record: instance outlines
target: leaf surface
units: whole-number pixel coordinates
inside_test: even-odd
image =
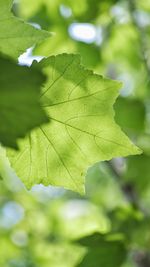
[[[13,2],[13,0],[0,0],[0,53],[2,53],[10,56],[14,58],[16,58],[21,54],[28,48],[34,45],[51,36],[51,34],[45,31],[36,29],[35,27],[26,23],[22,20],[16,17],[12,14],[11,9]]]
[[[48,119],[44,111],[41,107],[39,99],[40,95],[40,88],[42,84],[45,80],[45,76],[38,70],[33,69],[31,70],[27,67],[18,66],[17,64],[7,59],[0,57],[0,142],[5,146],[17,148],[17,138],[23,137],[32,129],[48,121]]]
[[[145,154],[140,155],[142,156],[135,156],[127,160],[127,169],[125,175],[124,173],[124,178],[130,185],[130,183],[135,187],[138,194],[144,196],[145,192],[147,192],[149,191],[150,183],[150,156]],[[148,196],[148,193],[147,194]]]
[[[43,89],[41,96],[42,103],[51,121],[49,125],[42,126],[32,132],[30,136],[25,140],[20,142],[20,151],[8,151],[8,155],[11,163],[14,168],[23,181],[29,188],[35,184],[42,183],[46,185],[52,185],[61,186],[82,193],[84,192],[84,178],[87,168],[96,162],[102,160],[108,160],[114,157],[125,156],[132,154],[137,154],[141,152],[137,147],[133,145],[117,125],[114,120],[114,116],[113,105],[119,93],[120,83],[108,79],[104,79],[103,77],[83,68],[80,64],[80,57],[76,55],[61,54],[63,55],[53,56],[43,60],[38,64],[48,76],[48,80]]]
[[[98,233],[95,233],[91,235],[83,238],[78,241],[78,243],[88,248],[87,252],[84,257],[82,261],[79,263],[77,267],[96,267],[100,266],[107,267],[117,267],[121,266],[125,259],[126,255],[126,249],[124,243],[120,240],[107,240],[107,235],[106,237]]]

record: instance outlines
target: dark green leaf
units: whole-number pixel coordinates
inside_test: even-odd
[[[32,129],[48,121],[48,119],[45,114],[45,113],[41,107],[39,99],[40,93],[40,88],[43,83],[45,79],[44,75],[38,70],[34,69],[31,70],[27,67],[22,67],[7,59],[0,57],[0,126],[0,142],[5,146],[17,148],[17,139],[24,136]]]
[[[82,245],[83,246],[87,247],[87,252],[82,260],[77,267],[117,267],[121,266],[121,265],[125,259],[126,255],[126,249],[124,244],[123,241],[110,239],[109,238],[108,236],[104,236],[98,233],[94,234],[86,237],[79,240],[78,243]]]

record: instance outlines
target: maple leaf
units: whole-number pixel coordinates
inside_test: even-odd
[[[71,55],[64,54],[56,56],[52,56],[41,61],[38,65],[40,69],[43,69],[44,73],[48,75],[48,79],[43,89],[41,96],[42,104],[50,119],[51,123],[40,127],[32,132],[27,138],[19,143],[20,151],[8,150],[7,154],[12,165],[18,175],[26,185],[29,188],[35,184],[39,184],[61,186],[82,193],[84,192],[84,179],[87,168],[96,162],[103,160],[109,160],[115,157],[141,153],[140,149],[135,146],[121,130],[114,120],[114,116],[113,105],[118,95],[121,84],[115,81],[103,78],[103,77],[83,68],[80,64],[80,56],[76,55]]]

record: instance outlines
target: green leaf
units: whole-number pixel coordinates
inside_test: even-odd
[[[80,64],[80,57],[76,55],[61,54],[63,55],[53,56],[43,60],[39,65],[48,76],[48,80],[43,89],[41,96],[42,103],[51,121],[49,125],[42,126],[32,132],[30,136],[25,140],[20,142],[20,151],[8,151],[8,155],[11,163],[16,172],[29,189],[34,184],[42,183],[46,185],[50,184],[60,186],[82,193],[84,192],[84,178],[87,168],[96,162],[102,160],[108,160],[113,157],[122,156],[126,156],[130,154],[138,154],[142,152],[134,146],[116,124],[114,120],[113,104],[119,93],[120,83],[118,82],[103,78],[103,77],[83,68]]]
[[[42,84],[45,80],[45,76],[38,70],[33,69],[31,70],[27,67],[19,66],[13,62],[7,59],[0,57],[0,126],[0,142],[5,146],[9,146],[17,149],[17,138],[23,137],[32,129],[48,121],[48,119],[44,111],[41,107],[39,99],[40,93],[40,88]]]
[[[135,134],[143,132],[145,128],[146,112],[146,110],[143,102],[137,99],[131,99],[127,98],[119,97],[116,102],[115,107],[116,114],[115,118],[117,123],[123,128],[123,130],[130,134]]]
[[[38,43],[51,36],[51,34],[45,31],[40,30],[36,29],[32,26],[17,18],[11,13],[11,9],[13,1],[14,0],[0,0],[0,52],[4,54],[8,55],[14,58],[16,58],[21,54],[28,48]]]
[[[78,241],[79,244],[88,248],[87,252],[82,260],[77,267],[101,267],[99,266],[106,267],[119,267],[124,261],[126,257],[126,249],[124,244],[122,240],[113,240],[113,238],[109,240],[109,236],[105,235],[104,236],[98,233],[96,233],[89,236],[83,238]]]
[[[132,184],[136,189],[138,193],[139,194],[144,195],[144,191],[145,192],[149,191],[150,183],[150,156],[145,154],[140,155],[142,156],[135,156],[127,160],[127,169],[124,175],[124,179],[128,182]]]

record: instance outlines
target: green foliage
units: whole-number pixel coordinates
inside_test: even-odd
[[[11,61],[12,60],[5,59],[1,57],[0,60],[0,115],[0,126],[1,124],[0,133],[0,141],[4,146],[8,146],[13,148],[17,148],[17,139],[21,137],[25,137],[28,132],[35,127],[47,122],[48,118],[41,107],[39,99],[40,93],[40,89],[45,79],[44,75],[40,71],[35,69],[31,70],[27,67],[22,67]]]
[[[90,236],[87,236],[78,241],[79,243],[80,244],[88,248],[88,250],[80,264],[79,263],[78,267],[88,267],[92,266],[95,267],[99,266],[108,267],[120,267],[123,262],[126,256],[126,250],[125,246],[122,241],[115,241],[115,237],[104,236],[98,233],[96,233]]]
[[[39,43],[52,35],[47,32],[35,29],[34,27],[15,17],[13,15],[11,11],[13,0],[0,0],[0,53],[1,53],[5,54],[14,58],[16,58],[21,54],[28,48],[32,46],[37,43]]]
[[[150,153],[150,84],[149,80],[150,72],[150,3],[146,0],[110,0],[106,1],[90,0],[22,0],[14,1],[14,6],[12,0],[0,0],[0,141],[2,145],[0,149],[0,266],[9,267],[150,267],[150,181],[149,169]],[[16,63],[17,59],[23,65],[22,59],[27,56],[26,60],[33,61],[32,55],[46,57],[39,63],[35,62],[29,67],[23,67]],[[27,53],[19,57],[24,51],[33,46]],[[128,134],[129,139],[121,130]],[[137,156],[143,149],[143,154]],[[84,179],[86,189],[84,194]],[[139,148],[133,145],[132,140]],[[38,30],[32,25],[37,25]],[[45,185],[35,185],[41,183]]]
[[[141,101],[137,99],[129,99],[121,97],[119,97],[115,105],[116,116],[115,117],[116,122],[121,126],[123,130],[130,134],[135,134],[142,133],[145,129],[146,112],[144,103]]]
[[[128,166],[126,174],[125,174],[127,181],[133,183],[139,193],[144,193],[144,192],[149,190],[150,182],[150,157],[147,155],[144,154],[138,157],[135,156],[135,157],[129,159],[128,162]],[[137,166],[136,171],[134,166]]]
[[[18,175],[29,188],[37,183],[42,183],[46,185],[50,184],[64,187],[82,193],[84,192],[84,178],[87,167],[100,160],[107,160],[117,156],[140,153],[140,150],[134,146],[122,132],[113,119],[113,111],[112,106],[118,94],[119,83],[106,79],[87,70],[80,66],[80,58],[77,56],[64,54],[62,55],[45,59],[39,63],[39,68],[48,74],[48,80],[45,85],[41,94],[41,101],[50,119],[50,124],[43,126],[31,133],[27,139],[20,142],[20,151],[8,151],[7,154],[13,167]]]

